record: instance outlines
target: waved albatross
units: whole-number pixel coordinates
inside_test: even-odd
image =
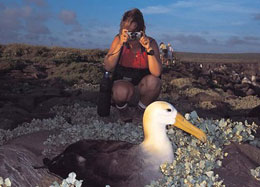
[[[180,115],[172,105],[163,101],[156,101],[149,105],[144,112],[143,120],[144,140],[141,144],[137,145],[121,141],[84,140],[79,141],[68,146],[62,153],[51,160],[47,158],[43,159],[44,165],[48,168],[50,172],[54,173],[64,178],[66,178],[70,172],[75,172],[77,175],[77,179],[84,180],[83,185],[88,187],[95,186],[95,187],[109,185],[112,187],[135,187],[144,186],[154,180],[161,178],[162,174],[160,170],[160,165],[166,162],[170,163],[173,162],[174,157],[172,145],[166,133],[166,125],[173,125],[193,135],[205,143],[206,137],[205,133],[187,121],[184,117]]]

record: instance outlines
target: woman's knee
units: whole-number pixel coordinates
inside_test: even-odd
[[[113,94],[113,99],[120,102],[128,101],[132,96],[134,92],[134,88],[129,82],[129,84],[122,82],[117,82],[119,83],[114,83],[112,90]]]
[[[140,86],[145,88],[146,90],[150,90],[159,91],[161,88],[161,79],[153,75],[147,75],[141,82]]]

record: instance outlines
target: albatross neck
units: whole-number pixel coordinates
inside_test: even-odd
[[[159,152],[172,152],[172,146],[170,141],[166,133],[166,130],[165,125],[159,125],[155,123],[157,122],[151,121],[148,123],[147,124],[144,120],[144,140],[142,144],[143,147],[147,150],[149,150]]]

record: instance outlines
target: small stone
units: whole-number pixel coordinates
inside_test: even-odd
[[[213,178],[211,177],[215,174],[214,173],[213,171],[209,171],[205,173],[209,178]]]

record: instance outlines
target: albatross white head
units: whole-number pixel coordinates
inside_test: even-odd
[[[204,142],[206,141],[206,137],[205,133],[190,123],[181,115],[177,111],[171,104],[163,101],[156,101],[149,105],[146,109],[144,113],[143,120],[144,136],[144,140],[141,145],[143,150],[155,158],[164,162],[173,162],[173,152],[171,143],[166,133],[166,125],[173,125],[193,135],[199,139]]]

